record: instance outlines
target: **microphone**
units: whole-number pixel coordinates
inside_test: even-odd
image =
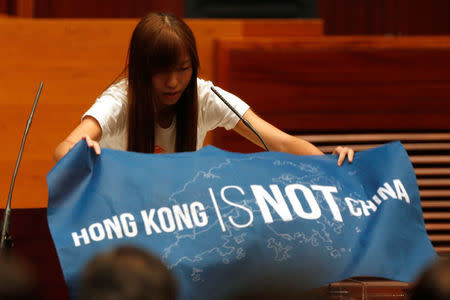
[[[257,136],[264,146],[266,150],[266,151],[270,151],[267,145],[264,140],[260,135],[246,119],[230,104],[217,90],[214,86],[211,86],[211,90],[230,108],[233,112],[233,113],[237,115],[248,128]]]
[[[33,105],[31,113],[28,120],[22,141],[21,146],[15,168],[12,179],[6,208],[5,209],[2,225],[0,248],[2,253],[8,248],[12,248],[12,239],[8,233],[10,224],[11,204],[12,194],[19,166],[23,152],[27,135],[29,130],[31,126],[32,120],[43,85],[43,82],[41,82]]]

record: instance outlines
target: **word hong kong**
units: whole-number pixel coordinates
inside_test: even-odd
[[[172,232],[176,230],[180,231],[186,228],[191,229],[195,227],[203,227],[208,224],[208,220],[203,203],[198,202],[194,202],[190,204],[175,205],[171,207],[160,207],[159,209],[141,210],[140,213],[145,229],[146,235],[150,235],[153,233]],[[72,238],[76,247],[93,242],[99,242],[108,239],[121,239],[125,237],[132,238],[138,236],[138,227],[133,214],[129,213],[123,213],[120,215],[105,219],[101,222],[97,222],[92,224],[86,228],[82,228],[79,232],[72,232]]]

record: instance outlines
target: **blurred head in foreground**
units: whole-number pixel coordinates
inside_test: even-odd
[[[41,299],[41,295],[39,294],[38,283],[30,267],[22,261],[13,256],[7,255],[8,256],[2,255],[0,258],[0,299],[3,300]]]
[[[450,261],[447,259],[439,259],[424,271],[418,279],[414,285],[411,291],[410,300],[428,299],[431,300],[442,300],[446,299],[450,300]]]
[[[117,299],[126,300],[151,299],[162,300],[176,299],[177,293],[177,285],[174,277],[160,259],[153,255],[142,249],[130,246],[121,246],[98,255],[93,258],[86,266],[81,276],[80,289],[80,299],[87,300],[94,299],[113,300]]]

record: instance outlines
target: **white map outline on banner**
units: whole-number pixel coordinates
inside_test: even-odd
[[[336,249],[333,245],[334,241],[330,239],[330,235],[327,226],[337,234],[341,234],[344,223],[330,220],[327,215],[323,214],[315,222],[322,226],[320,231],[315,230],[309,235],[304,232],[285,233],[281,233],[274,229],[270,224],[266,224],[269,229],[275,235],[266,240],[266,247],[274,251],[273,261],[283,261],[290,258],[289,251],[300,244],[309,244],[313,247],[318,247],[323,244],[324,248],[328,250],[330,256],[336,259],[340,258],[342,253],[347,251],[351,253],[351,248],[346,249],[344,248]],[[223,244],[197,254],[193,257],[187,256],[183,256],[170,264],[170,268],[174,268],[184,261],[188,261],[195,262],[202,261],[204,256],[214,252],[218,254],[222,257],[222,262],[226,264],[230,262],[230,258],[226,258],[236,253],[235,259],[240,259],[245,257],[245,252],[240,248],[228,244],[233,240],[233,233],[240,230],[226,224],[227,229],[226,233],[222,234],[220,238],[225,240]],[[168,198],[171,203],[179,204],[175,197],[186,191],[191,184],[196,184],[203,179],[213,180],[222,178],[216,173],[226,167],[230,167],[243,161],[248,161],[257,159],[270,160],[270,158],[261,157],[256,155],[240,159],[232,159],[228,158],[223,162],[210,168],[206,171],[199,171],[189,180],[183,184],[183,188],[171,194]],[[290,161],[285,161],[277,160],[272,163],[276,167],[284,167],[288,165],[301,171],[306,171],[310,174],[303,176],[309,178],[300,178],[288,173],[272,178],[272,182],[283,184],[297,183],[308,184],[316,184],[318,180],[317,177],[328,179],[325,174],[316,174],[319,172],[317,168],[310,164],[302,163],[298,165]],[[176,241],[164,249],[163,254],[163,259],[167,259],[171,253],[172,249],[180,245],[181,241],[185,239],[195,240],[197,236],[210,230],[220,223],[217,219],[206,227],[199,230],[195,227],[192,233],[185,233],[175,232]],[[201,268],[196,267],[192,274],[192,281],[201,281]],[[232,208],[222,216],[228,217],[233,214],[234,217],[239,217],[240,210]],[[335,200],[342,212],[348,208],[338,196]],[[323,204],[324,200],[320,198],[318,200],[320,206],[323,211],[329,211],[329,208]],[[240,204],[249,205],[250,201],[254,202],[254,198],[250,199],[244,199]],[[340,184],[336,181],[328,184],[341,188]],[[214,208],[202,201],[205,206],[205,210]],[[365,199],[358,195],[351,195],[357,199]],[[301,218],[294,215],[292,221]],[[253,209],[252,212],[259,212]],[[354,177],[354,173],[349,175]]]

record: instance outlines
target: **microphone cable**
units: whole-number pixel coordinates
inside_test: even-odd
[[[211,86],[211,90],[231,109],[240,119],[259,139],[265,147],[266,151],[270,151],[267,145],[264,140],[260,135],[246,119],[239,113],[236,110],[217,90],[214,86]]]

